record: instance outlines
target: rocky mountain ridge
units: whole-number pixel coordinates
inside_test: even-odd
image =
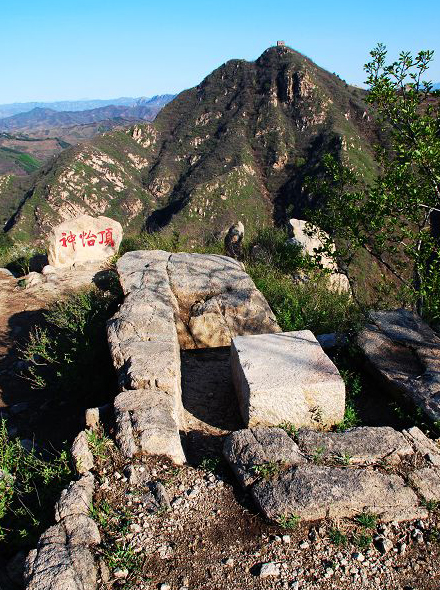
[[[67,150],[35,176],[27,191],[15,191],[16,212],[5,227],[15,239],[43,238],[54,224],[82,213],[103,214],[119,219],[129,232],[163,229],[179,232],[198,242],[221,234],[233,221],[240,220],[250,229],[280,221],[295,213],[297,217],[313,198],[304,190],[304,178],[319,173],[323,154],[333,152],[348,160],[367,180],[375,173],[370,145],[377,137],[365,107],[363,90],[350,87],[336,76],[320,68],[309,59],[288,47],[271,47],[254,62],[233,59],[219,67],[196,87],[182,92],[161,111],[153,124],[138,124],[128,129],[107,133],[84,145]],[[11,203],[11,187],[0,195]]]

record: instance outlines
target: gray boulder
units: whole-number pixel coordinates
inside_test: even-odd
[[[245,487],[253,484],[259,478],[255,467],[269,463],[277,463],[288,466],[300,464],[306,462],[297,445],[289,435],[281,428],[262,427],[258,428],[240,430],[232,433],[227,437],[224,444],[223,453],[241,485]]]
[[[433,421],[440,420],[440,339],[430,327],[411,311],[400,309],[390,311],[379,311],[370,313],[371,323],[367,325],[358,337],[358,343],[366,358],[370,369],[375,375],[391,393],[399,395],[409,403],[418,407]]]
[[[281,516],[297,516],[306,521],[311,521],[326,518],[351,517],[366,511],[376,514],[384,521],[401,521],[427,517],[427,511],[420,507],[416,494],[404,482],[402,478],[365,469],[330,467],[308,464],[289,468],[282,472],[271,481],[261,480],[255,483],[251,492],[256,503],[266,517],[276,520]]]
[[[402,457],[412,454],[413,450],[411,445],[403,434],[390,427],[357,427],[344,432],[319,432],[307,429],[300,429],[297,436],[298,444],[301,450],[312,459],[318,454],[320,460],[337,460],[344,459],[347,463],[367,465],[385,460],[390,463],[399,462]]]
[[[41,535],[36,549],[30,552],[25,563],[24,574],[25,590],[96,590],[97,578],[97,569],[93,555],[89,547],[101,543],[99,531],[97,525],[88,515],[92,500],[94,488],[94,479],[92,474],[88,473],[79,480],[71,483],[63,491],[55,508],[55,518],[57,523],[49,528]]]
[[[89,447],[86,431],[81,431],[77,436],[72,444],[71,451],[77,472],[80,474],[85,474],[93,468],[94,462],[93,455]]]

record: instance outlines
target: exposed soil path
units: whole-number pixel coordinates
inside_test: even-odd
[[[218,453],[221,448],[224,436],[230,432],[244,427],[232,381],[230,362],[230,347],[215,348],[181,351],[182,399],[187,427],[186,452],[188,460],[192,463],[198,464],[203,457]]]

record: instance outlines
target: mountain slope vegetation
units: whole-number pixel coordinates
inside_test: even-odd
[[[363,99],[363,91],[349,86],[336,76],[318,67],[310,59],[287,47],[271,47],[254,62],[231,60],[214,71],[198,86],[181,93],[161,111],[153,123],[137,124],[128,129],[106,133],[85,144],[66,150],[34,176],[30,187],[23,195],[18,209],[5,226],[13,239],[43,239],[52,226],[67,218],[83,213],[108,215],[121,221],[128,232],[163,230],[167,232],[178,232],[195,241],[206,241],[221,234],[231,223],[241,220],[250,232],[259,227],[281,222],[293,214],[298,215],[317,198],[305,191],[304,178],[319,174],[323,153],[331,152],[346,160],[368,180],[376,173],[370,146],[376,136]]]

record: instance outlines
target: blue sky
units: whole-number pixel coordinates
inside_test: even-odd
[[[197,84],[211,71],[232,57],[253,60],[279,39],[312,58],[318,65],[338,74],[350,83],[361,84],[365,78],[362,67],[377,42],[385,42],[393,59],[400,50],[435,49],[436,57],[428,78],[440,82],[440,3],[431,0],[426,2],[388,0],[363,2],[333,1],[259,0],[187,1],[111,0],[22,0],[18,2],[0,0],[0,103],[90,98],[112,98],[120,96],[147,96],[164,93],[174,93]]]

